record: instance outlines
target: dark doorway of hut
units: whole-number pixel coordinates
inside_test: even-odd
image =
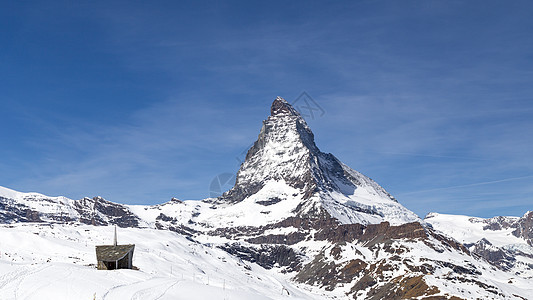
[[[117,268],[117,263],[115,262],[108,262],[104,261],[105,269],[109,270],[113,270]]]

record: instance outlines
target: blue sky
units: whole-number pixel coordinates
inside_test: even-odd
[[[533,34],[533,3],[524,1],[337,1],[333,3],[304,1],[222,2],[179,1],[123,2],[110,1],[79,3],[71,1],[37,2],[5,1],[0,4],[0,146],[0,185],[22,191],[32,191],[75,198],[99,195],[116,202],[135,204],[157,204],[175,197],[182,199],[201,199],[208,196],[210,182],[220,174],[237,172],[239,159],[255,139],[276,95],[292,102],[305,90],[326,113],[307,120],[322,151],[333,153],[346,164],[376,180],[408,208],[421,216],[432,211],[488,217],[496,215],[520,215],[533,208]]]

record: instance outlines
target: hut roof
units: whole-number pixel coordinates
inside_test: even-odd
[[[116,261],[121,259],[126,256],[128,252],[133,251],[135,245],[131,244],[125,245],[108,245],[96,246],[96,253],[98,261]]]

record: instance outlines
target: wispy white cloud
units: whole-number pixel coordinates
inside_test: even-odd
[[[486,185],[490,185],[498,183],[528,179],[529,179],[533,178],[533,174],[529,176],[525,176],[509,178],[502,179],[482,182],[474,183],[459,185],[451,186],[421,190],[408,192],[400,194],[399,196],[409,195],[423,193],[434,192],[447,190],[454,189],[459,189],[469,187],[474,187]]]

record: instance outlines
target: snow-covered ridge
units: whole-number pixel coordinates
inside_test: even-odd
[[[466,244],[475,243],[484,238],[494,245],[500,247],[512,244],[528,244],[525,240],[514,235],[513,234],[514,229],[510,227],[497,230],[491,230],[487,227],[494,218],[487,219],[462,215],[456,215],[433,213],[431,213],[426,216],[425,221],[430,224],[436,229],[443,232],[449,236],[453,237],[459,241]],[[499,217],[511,222],[515,222],[521,218],[517,217]]]
[[[62,196],[52,197],[37,193],[27,193],[19,192],[6,188],[2,187],[0,197],[0,223],[37,222],[76,222],[85,224],[102,225],[115,224],[125,227],[129,226],[134,227],[142,226],[144,222],[134,215],[126,206],[108,201],[100,197],[89,198],[85,198],[78,200],[73,200]]]
[[[533,228],[525,223],[531,215],[530,211],[522,217],[504,217],[500,216],[486,219],[461,215],[455,215],[431,213],[426,216],[425,221],[435,229],[442,232],[446,235],[454,238],[464,244],[471,251],[503,269],[526,278],[533,278],[533,244],[531,238],[524,235],[522,231],[530,232]]]
[[[3,187],[0,186],[0,197],[10,198],[11,199],[15,199],[19,197],[19,194],[23,194],[21,193],[16,191]]]
[[[68,199],[62,196],[53,196],[55,197],[46,196],[42,194],[34,192],[21,192],[17,191],[4,187],[0,186],[0,197],[2,197],[16,200],[20,200],[22,199],[31,197],[36,198],[57,199]]]

